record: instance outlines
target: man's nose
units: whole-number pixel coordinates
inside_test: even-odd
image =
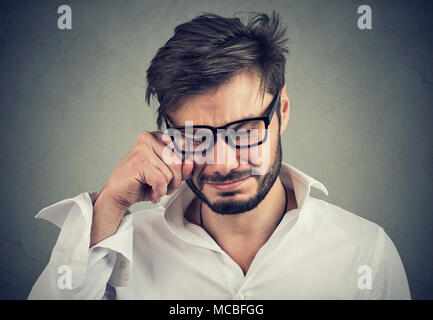
[[[213,163],[206,165],[211,172],[207,174],[215,174],[226,175],[232,170],[238,168],[239,162],[237,155],[238,154],[237,149],[233,148],[226,143],[225,138],[222,134],[217,134],[217,135],[213,150]]]

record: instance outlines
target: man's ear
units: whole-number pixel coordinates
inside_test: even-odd
[[[280,97],[281,101],[280,102],[280,112],[281,118],[280,116],[281,121],[280,130],[280,135],[283,133],[287,126],[290,116],[290,101],[287,95],[286,85],[285,83],[282,89],[281,88]]]

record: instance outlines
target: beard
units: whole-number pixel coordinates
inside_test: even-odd
[[[203,202],[214,212],[220,214],[238,214],[249,211],[257,207],[260,202],[264,199],[274,184],[280,172],[282,159],[281,138],[279,135],[278,140],[276,154],[268,172],[263,175],[251,175],[251,170],[232,172],[225,176],[212,176],[203,175],[199,177],[199,182],[200,188],[195,184],[192,178],[185,181],[187,184],[197,197]],[[255,193],[249,198],[245,200],[220,200],[212,203],[205,194],[201,190],[205,182],[221,182],[238,180],[250,177],[257,179],[257,187]],[[240,192],[238,191],[225,191],[218,194],[223,197],[231,197]]]

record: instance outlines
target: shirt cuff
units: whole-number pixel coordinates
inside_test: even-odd
[[[42,209],[34,218],[43,219],[57,225],[61,230],[57,241],[52,252],[49,264],[57,268],[63,265],[70,266],[72,275],[72,289],[81,287],[86,277],[87,269],[111,251],[117,252],[115,271],[110,278],[110,284],[117,286],[122,286],[126,285],[132,265],[132,239],[133,231],[130,213],[131,211],[127,210],[119,225],[118,229],[115,234],[101,241],[93,246],[89,250],[91,228],[93,213],[93,206],[98,194],[97,192],[85,192],[73,198],[63,200],[57,203]]]

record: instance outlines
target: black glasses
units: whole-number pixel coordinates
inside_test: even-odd
[[[170,137],[177,152],[183,155],[195,153],[204,153],[209,152],[213,148],[217,138],[217,134],[221,133],[225,141],[233,148],[239,149],[242,148],[250,148],[262,144],[266,141],[268,134],[268,128],[276,109],[280,101],[280,92],[278,91],[267,109],[271,108],[269,112],[266,116],[243,119],[231,122],[223,126],[215,127],[204,125],[191,125],[170,127],[166,118],[167,133]]]

